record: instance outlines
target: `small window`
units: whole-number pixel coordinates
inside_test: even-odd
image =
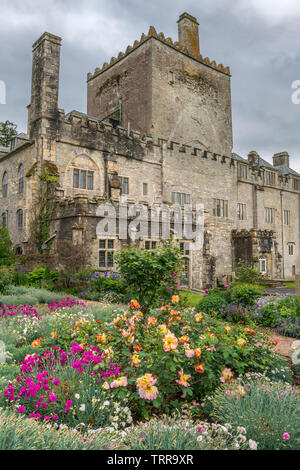
[[[114,266],[114,240],[108,239],[110,240],[102,239],[100,240],[99,241],[99,267],[102,268],[110,268]]]
[[[295,253],[295,244],[293,243],[289,243],[288,246],[288,251],[290,256],[293,256]]]
[[[227,218],[228,216],[228,201],[226,200],[213,199],[213,216],[224,218]]]
[[[121,181],[122,194],[128,195],[129,193],[129,178],[127,177],[120,177]]]
[[[293,179],[293,189],[299,191],[300,191],[300,179],[294,178]]]
[[[153,250],[157,248],[157,241],[152,241],[146,240],[144,243],[145,250]]]
[[[269,185],[276,185],[276,173],[270,171],[266,171],[265,178],[266,184]]]
[[[270,224],[274,224],[275,222],[275,209],[273,208],[265,208],[265,223]]]
[[[172,192],[171,195],[171,202],[175,204],[182,205],[186,204],[190,204],[190,194]]]
[[[19,228],[23,228],[24,223],[23,216],[23,210],[21,209],[20,208],[17,212],[17,227]]]
[[[247,175],[248,171],[247,165],[245,164],[238,163],[238,178],[245,179],[247,179]]]
[[[284,210],[284,224],[286,225],[290,225],[290,211],[288,210]]]
[[[189,286],[190,272],[190,263],[189,259],[184,259],[183,264],[183,269],[181,277],[181,285],[185,286]]]
[[[77,169],[73,169],[73,188],[93,190],[94,188],[94,172],[92,171],[83,170]]]
[[[148,185],[147,183],[143,183],[143,194],[144,196],[148,195]]]
[[[246,220],[246,205],[244,204],[238,203],[238,219],[241,220]]]
[[[73,187],[75,188],[79,188],[79,171],[78,169],[74,169],[73,172]]]
[[[7,227],[8,223],[8,212],[6,211],[2,213],[2,225],[3,229],[5,227]]]
[[[267,272],[267,263],[265,258],[261,258],[260,260],[259,258],[259,265],[260,273],[265,275]]]
[[[190,254],[190,243],[188,242],[183,241],[182,243],[181,241],[179,246],[181,254],[185,256],[189,256]]]
[[[22,164],[21,163],[18,169],[18,191],[19,193],[23,193],[24,187],[24,168]]]
[[[2,192],[3,198],[5,198],[7,197],[8,187],[8,175],[6,171],[5,171],[3,176],[2,183]]]

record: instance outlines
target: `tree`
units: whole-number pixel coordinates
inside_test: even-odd
[[[8,120],[4,122],[0,122],[0,145],[5,147],[9,147],[10,142],[17,134],[17,125],[12,122]]]
[[[7,228],[0,228],[0,266],[8,265],[12,265],[13,264],[15,260],[15,256],[12,250],[12,243],[10,239],[9,233]]]

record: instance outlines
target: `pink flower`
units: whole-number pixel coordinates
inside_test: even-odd
[[[283,435],[283,439],[286,441],[290,440],[290,436],[289,433],[284,433]]]
[[[230,390],[227,390],[226,393],[226,395],[230,395],[231,391],[230,393]]]
[[[49,395],[49,401],[52,402],[56,401],[56,395],[52,392],[50,392]]]
[[[59,418],[57,414],[56,414],[52,416],[52,420],[55,421],[57,421]]]
[[[53,380],[53,385],[58,386],[60,382],[60,380],[56,378],[56,379]]]
[[[23,413],[25,411],[25,407],[24,406],[20,406],[18,409],[19,414],[20,413]]]

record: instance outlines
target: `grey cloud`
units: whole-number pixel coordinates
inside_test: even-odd
[[[299,27],[300,5],[296,0],[200,0],[174,1],[168,0],[147,2],[143,0],[50,0],[43,2],[36,0],[11,1],[1,0],[0,40],[5,46],[0,49],[0,79],[7,83],[7,105],[0,105],[0,120],[9,119],[17,122],[20,130],[26,130],[27,107],[30,97],[31,59],[31,45],[44,30],[63,36],[61,72],[60,106],[66,110],[77,109],[86,111],[86,74],[126,48],[153,24],[159,30],[176,40],[177,34],[177,20],[182,11],[188,11],[199,19],[200,25],[200,40],[202,54],[232,67],[232,89],[234,150],[243,155],[254,149],[269,161],[273,153],[283,150],[289,151],[292,158],[292,166],[300,172],[300,154],[299,129],[300,107],[291,103],[291,83],[299,78],[300,46],[297,40]]]

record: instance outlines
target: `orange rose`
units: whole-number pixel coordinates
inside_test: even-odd
[[[199,373],[203,374],[205,371],[205,364],[204,362],[200,364],[196,364],[195,363],[194,368],[197,373]]]

